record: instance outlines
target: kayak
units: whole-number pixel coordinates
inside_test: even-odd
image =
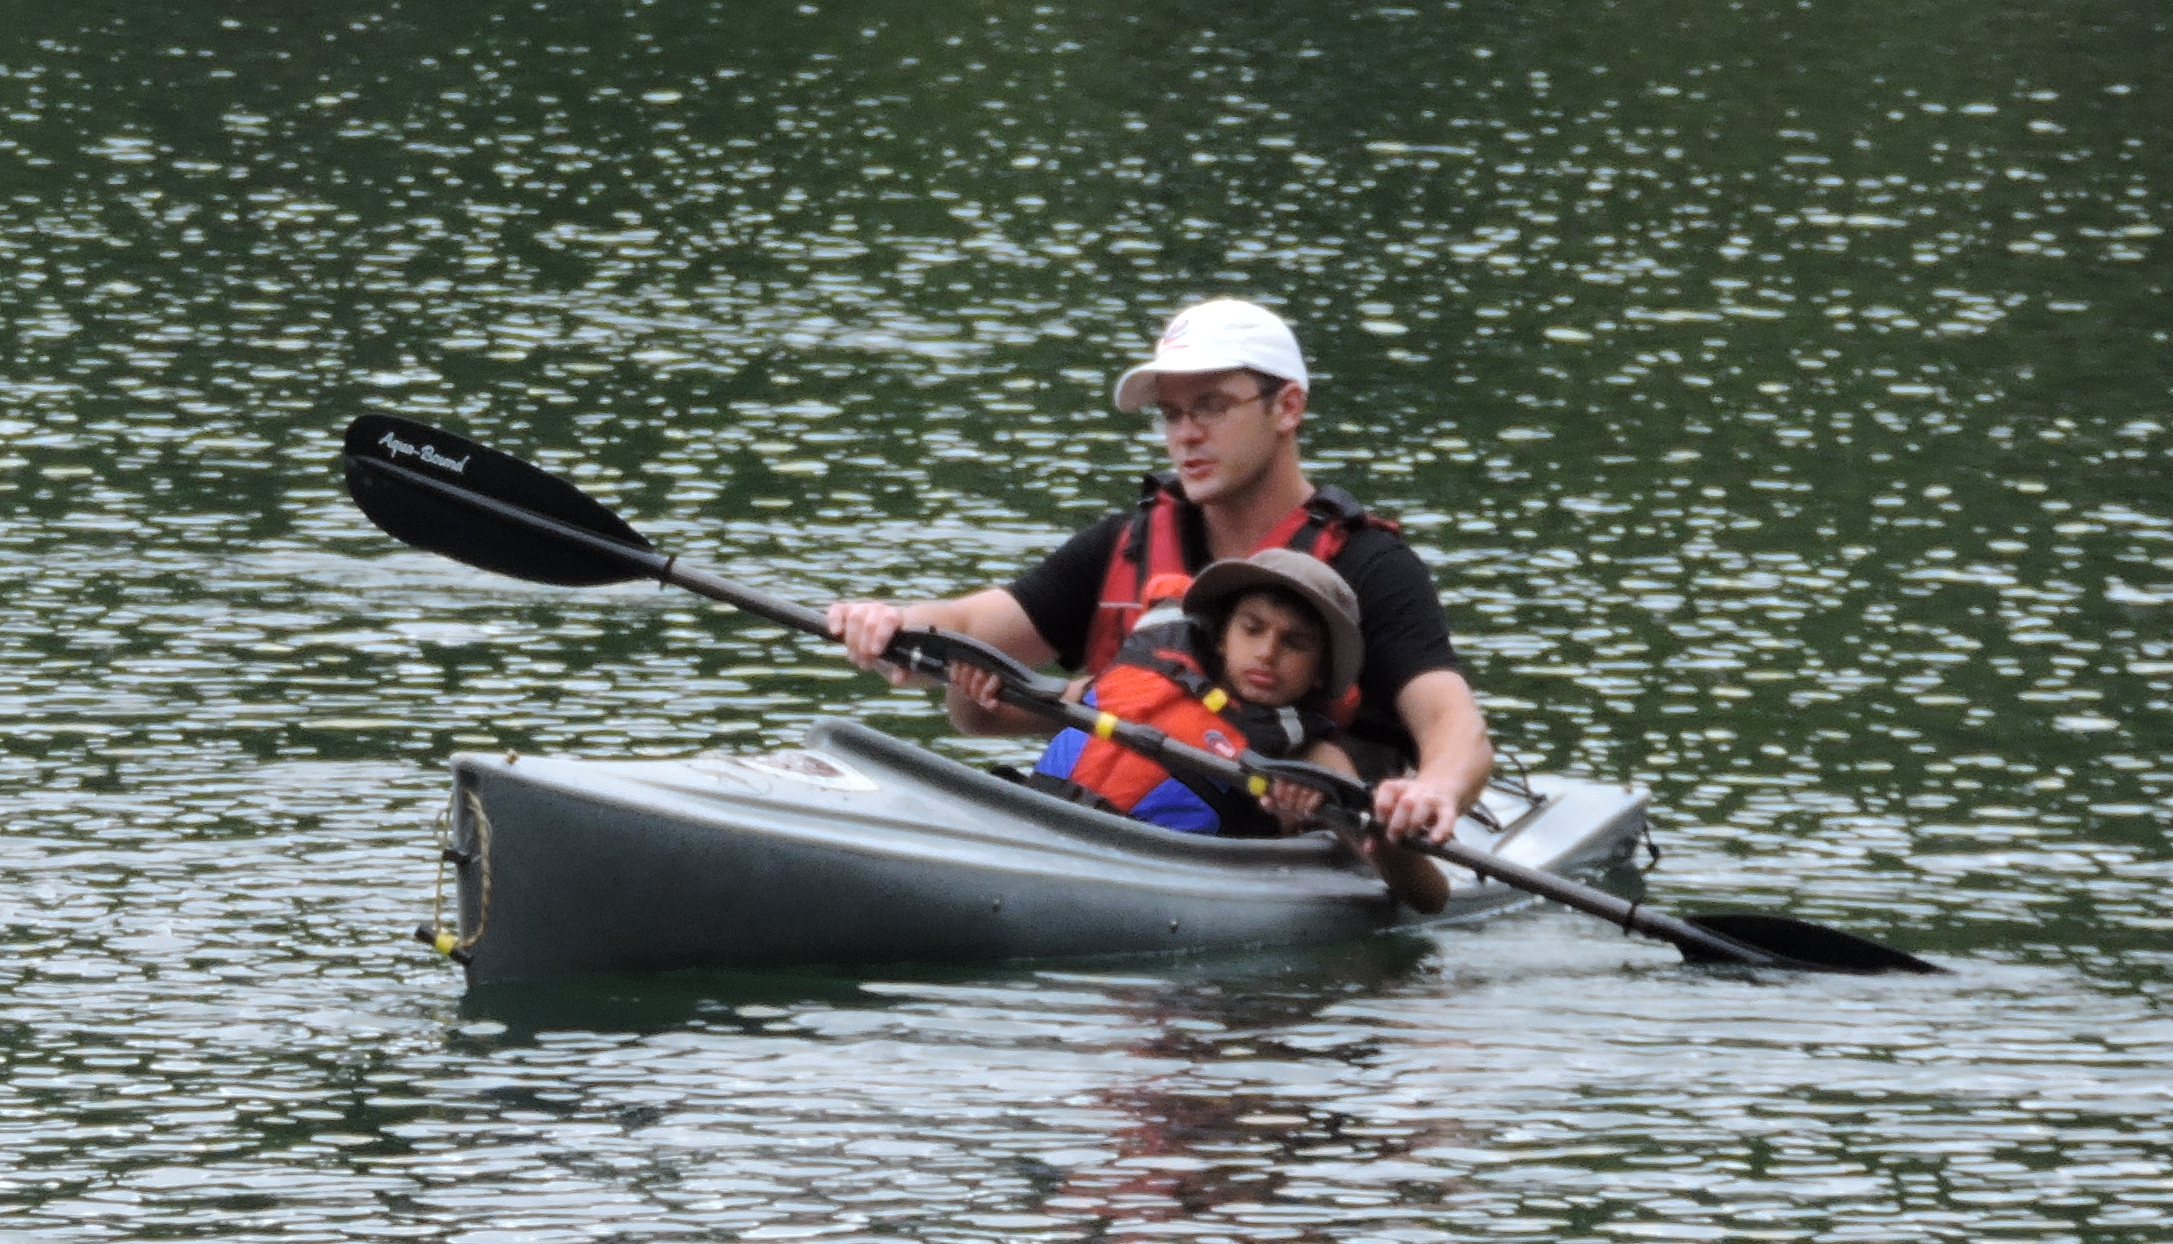
[[[458,870],[459,931],[455,951],[471,986],[599,973],[996,961],[1198,952],[1334,941],[1419,922],[1466,922],[1533,901],[1529,893],[1451,867],[1448,908],[1426,918],[1398,905],[1373,871],[1326,831],[1279,839],[1227,839],[1185,834],[1075,805],[845,720],[817,721],[798,749],[744,756],[713,753],[673,760],[591,760],[469,753],[453,756],[448,858]],[[1491,786],[1483,802],[1493,826],[1468,816],[1457,828],[1461,840],[1506,859],[1566,875],[1625,859],[1644,827],[1647,794],[1639,788],[1543,774],[1520,784]]]

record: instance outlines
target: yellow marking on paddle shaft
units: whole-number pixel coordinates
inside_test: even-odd
[[[1107,711],[1100,711],[1092,727],[1092,733],[1097,739],[1109,740],[1123,723],[1122,719]],[[1269,789],[1270,781],[1265,775],[1249,774],[1245,778],[1244,787],[1255,797],[1264,796]],[[1218,711],[1222,705],[1228,702],[1228,697],[1217,687],[1201,698],[1202,702],[1212,711]]]

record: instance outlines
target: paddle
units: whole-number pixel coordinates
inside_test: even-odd
[[[370,413],[349,425],[343,446],[346,480],[353,499],[372,521],[400,540],[474,566],[535,582],[579,586],[652,579],[679,586],[809,634],[833,639],[824,614],[696,568],[681,566],[596,500],[566,481],[488,446],[400,417]],[[1841,931],[1779,915],[1752,912],[1677,918],[1551,873],[1503,859],[1455,840],[1412,846],[1479,874],[1674,945],[1691,961],[1852,973],[1945,971],[1904,952]],[[1321,790],[1342,816],[1363,827],[1370,821],[1371,794],[1360,782],[1317,766],[1244,754],[1236,760],[1187,745],[1150,726],[1120,719],[1062,698],[1065,680],[1036,672],[970,636],[916,629],[896,636],[885,658],[941,681],[953,660],[966,660],[1000,676],[1001,700],[1058,723],[1093,732],[1165,764],[1261,793],[1271,778],[1284,777]]]

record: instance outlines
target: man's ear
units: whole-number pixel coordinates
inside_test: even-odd
[[[1275,429],[1280,435],[1295,435],[1306,409],[1308,395],[1304,389],[1296,384],[1286,382],[1276,393],[1271,402],[1271,411]]]

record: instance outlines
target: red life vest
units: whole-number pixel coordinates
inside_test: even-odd
[[[1179,519],[1182,497],[1172,473],[1156,473],[1144,478],[1138,513],[1112,553],[1084,647],[1084,669],[1091,675],[1098,674],[1111,662],[1140,616],[1144,591],[1158,575],[1189,575],[1199,568],[1186,565]],[[1285,515],[1249,553],[1272,547],[1288,547],[1308,554],[1325,563],[1333,560],[1354,532],[1369,525],[1397,534],[1397,524],[1370,514],[1345,490],[1328,485]]]

